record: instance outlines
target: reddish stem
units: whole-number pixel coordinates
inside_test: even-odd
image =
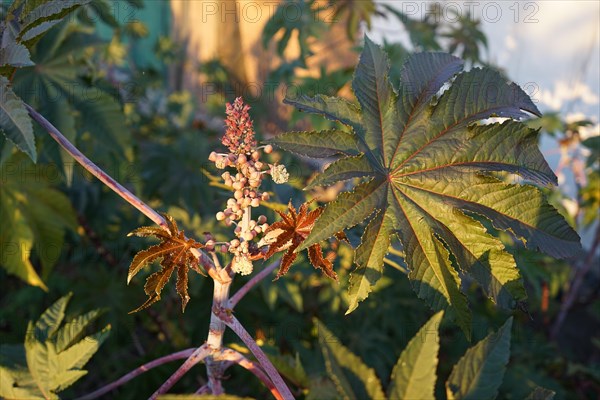
[[[230,349],[223,349],[219,356],[219,360],[225,360],[230,361],[237,364],[246,369],[252,373],[267,386],[273,395],[277,400],[283,400],[284,398],[277,389],[261,367],[259,365],[248,359],[238,352],[234,350]]]
[[[181,359],[189,358],[197,349],[191,348],[182,351],[164,356],[144,364],[132,371],[126,374],[117,380],[93,392],[78,398],[77,400],[91,400],[99,397],[109,392],[126,383],[136,377],[154,368],[169,362]]]
[[[229,306],[233,309],[238,302],[257,284],[262,280],[268,276],[279,266],[280,262],[278,261],[272,263],[268,266],[255,275],[247,282],[230,298],[229,302]]]
[[[213,308],[213,313],[227,325],[231,329],[232,329],[254,355],[281,395],[284,400],[293,400],[294,398],[289,389],[276,369],[266,355],[238,320],[231,314],[230,310]]]
[[[24,104],[30,116],[47,131],[54,140],[72,157],[84,168],[126,201],[164,229],[168,231],[168,225],[162,216],[110,176],[90,160],[78,149],[55,127],[33,108],[27,104]],[[213,264],[212,260],[204,253],[196,249],[189,250],[196,256],[209,275],[214,279],[220,280],[217,270]]]
[[[178,369],[175,373],[170,376],[153,394],[148,400],[154,400],[160,395],[165,393],[186,373],[196,364],[204,359],[211,354],[213,350],[205,343],[200,347],[196,349]]]

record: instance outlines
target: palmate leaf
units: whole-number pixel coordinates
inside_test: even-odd
[[[0,359],[2,363],[0,367],[2,378],[0,382],[0,396],[13,399],[53,399],[58,398],[57,393],[65,389],[88,372],[82,369],[107,337],[110,329],[110,325],[96,333],[83,337],[90,324],[98,317],[100,311],[96,310],[75,318],[64,324],[65,310],[71,297],[70,294],[63,297],[45,311],[36,323],[29,323],[24,346],[20,345],[2,346]]]
[[[182,310],[183,312],[190,298],[188,294],[188,272],[190,268],[203,275],[198,259],[191,253],[190,249],[203,247],[203,245],[191,239],[186,238],[183,231],[180,231],[175,221],[171,216],[164,214],[169,230],[156,227],[141,227],[128,234],[143,237],[153,236],[159,239],[160,243],[137,253],[131,263],[128,274],[127,283],[145,266],[160,259],[161,270],[149,276],[144,287],[145,293],[150,297],[143,305],[131,312],[137,312],[148,307],[159,300],[162,291],[174,271],[177,271],[176,289],[182,300]]]
[[[383,261],[392,235],[398,234],[405,250],[411,283],[418,296],[426,300],[434,310],[447,309],[469,337],[470,313],[458,273],[472,276],[488,296],[501,307],[512,308],[527,297],[513,257],[505,251],[503,244],[491,236],[474,216],[482,216],[492,221],[495,228],[513,232],[529,249],[540,250],[556,257],[572,257],[580,248],[579,237],[554,208],[548,205],[539,190],[527,184],[510,184],[498,179],[498,171],[520,175],[527,183],[554,184],[558,181],[537,147],[537,132],[516,120],[530,113],[539,115],[538,109],[516,84],[506,82],[499,73],[487,68],[462,72],[462,60],[445,53],[420,53],[409,58],[402,69],[399,90],[395,91],[388,79],[389,67],[387,55],[366,37],[365,45],[354,75],[352,86],[360,107],[353,105],[346,100],[318,96],[312,99],[304,96],[284,101],[304,111],[320,114],[350,127],[355,135],[339,130],[282,135],[271,142],[285,149],[311,155],[318,154],[321,142],[326,154],[338,153],[343,156],[315,180],[320,185],[350,178],[363,178],[353,191],[340,194],[336,200],[327,205],[311,233],[296,251],[306,248],[370,217],[361,245],[355,250],[357,267],[350,279],[350,312],[365,298],[382,273]],[[482,123],[491,116],[507,119],[500,123]],[[348,143],[353,138],[357,154]]]
[[[31,106],[39,110],[75,144],[85,152],[94,155],[95,159],[101,160],[108,156],[115,156],[121,159],[127,159],[124,149],[130,137],[129,132],[124,121],[121,104],[100,84],[92,87],[84,78],[90,55],[101,50],[105,44],[98,38],[73,29],[70,24],[61,24],[43,35],[40,40],[32,49],[32,56],[38,68],[20,68],[15,74],[13,84],[15,93]],[[69,180],[69,164],[53,143],[46,147],[54,151],[53,160],[58,164],[63,164],[65,169],[64,174]]]

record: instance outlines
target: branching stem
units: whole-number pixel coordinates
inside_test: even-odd
[[[230,299],[229,303],[232,310],[246,294],[257,284],[272,273],[280,264],[280,261],[276,261],[264,268],[259,272],[255,275],[238,290]]]
[[[254,355],[279,392],[285,400],[293,400],[294,397],[274,366],[263,351],[257,344],[239,321],[231,314],[231,310],[224,309],[214,310],[213,311],[228,327],[232,329]]]
[[[274,385],[271,380],[260,366],[247,358],[238,352],[234,350],[230,349],[223,349],[219,357],[220,360],[226,360],[237,364],[246,369],[252,373],[267,386],[273,395],[277,400],[281,400],[285,398],[281,394]]]
[[[113,390],[140,375],[154,368],[176,360],[189,358],[197,349],[191,348],[182,351],[164,356],[144,364],[121,377],[115,381],[100,388],[93,392],[78,398],[75,400],[90,400],[95,399]]]
[[[154,400],[160,395],[165,393],[187,372],[195,365],[203,360],[207,357],[212,353],[212,349],[205,343],[205,344],[195,350],[187,359],[178,369],[175,373],[170,376],[153,394],[148,400]]]
[[[210,392],[215,395],[222,394],[221,378],[224,370],[233,362],[247,369],[258,377],[270,390],[277,399],[293,399],[291,392],[271,362],[245,329],[235,317],[230,314],[232,307],[239,302],[248,291],[268,275],[278,266],[278,262],[273,263],[257,274],[239,290],[230,301],[229,292],[234,274],[230,264],[220,269],[218,262],[200,250],[190,249],[214,281],[213,302],[209,332],[206,343],[196,349],[190,349],[171,354],[145,364],[132,371],[115,381],[83,397],[78,400],[91,400],[103,395],[152,368],[174,360],[188,358],[157,390],[149,399],[155,399],[160,395],[165,393],[186,373],[195,365],[204,360],[207,366],[208,382],[207,387],[200,388],[202,392]],[[47,131],[58,144],[85,169],[134,207],[164,229],[168,231],[168,225],[162,216],[110,176],[78,150],[60,131],[29,105],[25,104],[30,116]],[[255,356],[260,366],[247,359],[240,354],[230,349],[223,350],[223,336],[226,326],[230,327],[242,340]],[[246,207],[241,223],[242,232],[248,231],[251,218],[251,207]]]

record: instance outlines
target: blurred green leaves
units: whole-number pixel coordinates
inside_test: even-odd
[[[110,325],[106,326],[101,330],[86,336],[86,333],[100,314],[99,310],[92,311],[74,318],[64,324],[65,311],[71,296],[70,294],[60,299],[44,312],[36,322],[29,323],[24,345],[8,345],[4,344],[0,346],[0,395],[12,399],[58,399],[57,393],[62,391],[88,373],[82,369],[106,339],[110,330]]]
[[[67,229],[75,230],[77,226],[76,216],[68,198],[54,187],[60,179],[57,169],[41,165],[35,166],[25,155],[17,153],[3,161],[0,166],[1,183],[0,188],[0,219],[5,224],[0,235],[0,246],[2,250],[0,264],[10,273],[17,276],[29,284],[46,289],[46,286],[32,263],[32,259],[39,260],[43,276],[47,277],[63,250],[64,234]]]

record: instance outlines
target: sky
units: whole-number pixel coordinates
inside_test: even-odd
[[[558,1],[554,0],[538,1],[446,1],[442,2],[442,18],[453,18],[452,10],[465,15],[469,12],[482,23],[482,28],[488,38],[489,47],[485,58],[506,70],[510,78],[519,84],[534,100],[542,112],[560,111],[565,115],[582,114],[598,122],[600,116],[600,1],[592,0]],[[406,34],[396,20],[380,20],[374,21],[371,34],[376,40],[386,38],[391,41],[398,40],[407,42]],[[431,6],[432,1],[400,1],[388,0],[379,2],[391,4],[413,18],[424,18]]]

